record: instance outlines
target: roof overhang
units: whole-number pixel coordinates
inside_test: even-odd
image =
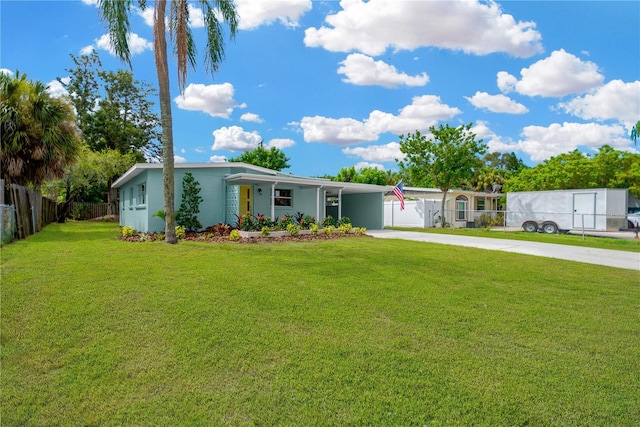
[[[384,193],[392,190],[393,186],[382,186],[367,184],[351,183],[330,181],[325,179],[311,178],[283,175],[271,176],[246,173],[240,173],[238,174],[229,175],[224,179],[228,183],[235,184],[258,185],[290,185],[297,186],[301,188],[313,188],[325,190],[330,195],[337,195],[340,191],[344,194]]]

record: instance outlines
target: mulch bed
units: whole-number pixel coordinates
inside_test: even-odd
[[[334,240],[332,239],[362,237],[371,237],[361,234],[340,234],[336,233],[330,234],[322,234],[312,235],[308,234],[293,236],[272,237],[242,238],[235,241],[231,241],[228,235],[213,235],[210,233],[187,232],[183,241],[194,241],[212,243],[229,243],[252,244],[258,244],[282,242],[301,241]],[[119,240],[131,242],[139,242],[164,241],[164,233],[143,233],[128,237],[119,236]]]

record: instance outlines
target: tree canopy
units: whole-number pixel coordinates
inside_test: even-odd
[[[503,192],[598,188],[628,188],[631,193],[640,195],[640,155],[616,150],[608,145],[603,145],[595,156],[587,155],[577,150],[569,153],[564,153],[546,160],[532,168],[523,170],[506,181]]]
[[[391,185],[389,181],[394,174],[390,171],[383,171],[383,170],[371,167],[367,167],[357,170],[354,166],[341,168],[336,177],[331,177],[331,181],[361,183],[365,184],[382,185]]]
[[[401,169],[407,171],[414,184],[427,187],[431,182],[443,192],[441,212],[445,213],[445,204],[447,192],[452,189],[460,187],[473,178],[475,172],[482,164],[479,155],[486,153],[486,145],[480,140],[476,140],[476,135],[471,131],[472,123],[455,127],[451,127],[447,124],[429,128],[430,138],[417,131],[413,134],[399,136],[400,151],[405,155],[405,159],[397,162]],[[442,220],[440,224],[444,227],[446,221]]]
[[[241,162],[274,170],[281,171],[290,167],[288,161],[290,160],[283,151],[275,147],[267,149],[260,145],[253,150],[245,152],[238,157],[229,159],[230,162]]]
[[[43,83],[27,80],[27,75],[16,72],[15,78],[0,72],[0,118],[1,160],[2,176],[6,183],[30,184],[37,188],[46,180],[62,176],[66,166],[74,161],[81,147],[81,143],[72,106],[62,99],[51,97]]]

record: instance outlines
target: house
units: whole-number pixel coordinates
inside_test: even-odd
[[[440,225],[443,193],[440,189],[432,188],[404,187],[405,209],[401,210],[397,199],[392,193],[385,195],[385,226],[414,227],[432,227]],[[490,218],[496,218],[501,211],[500,200],[504,195],[500,193],[479,192],[467,190],[454,189],[447,192],[444,217],[446,224],[456,228],[481,226]]]
[[[354,226],[381,230],[384,226],[384,196],[392,187],[329,181],[325,179],[302,177],[239,162],[223,162],[219,163],[175,163],[174,175],[175,197],[175,211],[179,209],[182,197],[182,179],[189,171],[201,187],[200,195],[203,199],[200,205],[199,221],[205,227],[221,223],[235,225],[239,216],[248,213],[252,215],[267,215],[274,219],[300,212],[315,217],[318,222],[330,215],[337,219],[348,216]],[[113,183],[112,188],[118,189],[120,226],[129,226],[140,232],[164,232],[164,221],[153,214],[164,209],[162,164],[158,163],[137,163]]]

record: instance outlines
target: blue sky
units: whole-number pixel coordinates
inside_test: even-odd
[[[427,130],[429,126],[448,123],[453,126],[474,122],[474,132],[488,144],[490,151],[514,152],[529,165],[574,149],[593,154],[605,143],[617,149],[638,152],[629,138],[631,125],[640,119],[640,2],[458,1],[343,0],[339,1],[279,0],[237,0],[240,28],[234,41],[226,41],[226,58],[215,75],[208,75],[201,60],[196,70],[189,70],[185,94],[179,94],[174,62],[170,62],[176,162],[213,162],[236,156],[260,143],[281,148],[290,159],[291,167],[284,172],[307,176],[334,175],[343,167],[352,166],[398,170],[395,159],[400,157],[398,135]],[[127,68],[111,54],[105,25],[100,21],[95,1],[1,1],[0,6],[0,68],[7,72],[21,71],[30,79],[50,83],[50,91],[59,95],[62,89],[55,80],[70,75],[65,69],[74,68],[70,56],[96,49],[106,69]],[[132,70],[136,78],[157,87],[149,12],[132,15]],[[197,8],[189,16],[200,54],[205,48],[204,31]]]

